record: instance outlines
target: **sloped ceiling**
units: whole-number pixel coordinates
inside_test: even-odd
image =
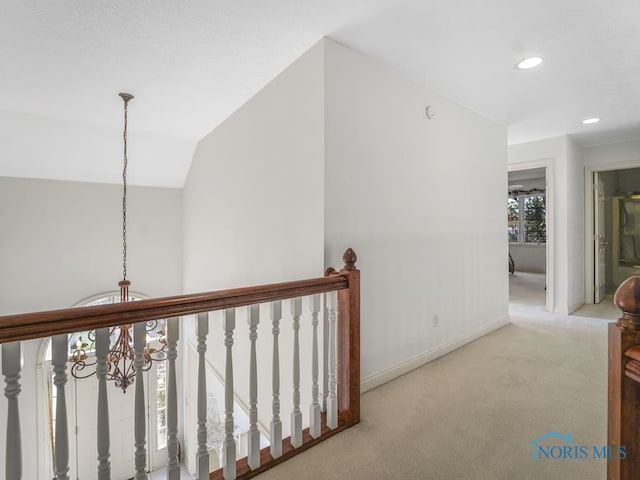
[[[89,2],[66,0],[3,0],[0,13],[0,175],[107,182],[120,182],[122,103],[117,93],[125,90],[137,96],[130,106],[131,182],[136,184],[181,187],[197,142],[324,35],[390,65],[404,75],[507,126],[510,144],[570,133],[582,145],[594,145],[640,137],[640,28],[640,3],[596,0],[531,1],[525,0],[448,1],[364,0],[177,1],[173,0]],[[527,72],[515,70],[514,63],[530,54],[544,56],[544,65]],[[580,120],[593,115],[603,118],[600,124],[585,127]]]

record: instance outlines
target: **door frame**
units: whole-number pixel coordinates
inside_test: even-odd
[[[545,168],[545,197],[546,211],[545,215],[546,223],[546,262],[545,266],[546,288],[546,310],[553,313],[555,306],[554,290],[555,282],[555,276],[554,265],[555,253],[554,242],[555,238],[554,225],[554,201],[555,203],[554,188],[553,158],[509,164],[508,165],[507,172]]]
[[[607,242],[605,238],[607,213],[606,208],[606,198],[604,181],[601,177],[601,172],[595,171],[593,174],[593,209],[594,233],[591,238],[593,245],[594,259],[593,263],[594,273],[594,303],[600,303],[606,296],[607,249],[606,248]]]
[[[585,165],[585,217],[584,221],[585,229],[585,304],[594,304],[595,298],[595,252],[594,241],[595,229],[594,208],[595,194],[594,173],[616,170],[622,170],[632,168],[640,168],[640,158],[639,160],[589,165]]]

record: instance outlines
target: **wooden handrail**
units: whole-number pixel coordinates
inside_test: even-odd
[[[15,341],[25,340],[119,325],[187,315],[285,299],[322,293],[349,288],[349,275],[341,273],[337,275],[287,282],[193,294],[156,298],[131,302],[56,310],[12,315],[0,316],[0,344]]]
[[[252,464],[252,471],[246,458],[221,469],[210,474],[209,479],[221,479],[227,468],[238,473],[237,480],[247,479],[358,423],[360,419],[360,272],[356,267],[356,253],[350,248],[343,254],[344,267],[339,271],[329,268],[324,277],[203,293],[191,294],[112,304],[0,316],[0,342],[3,352],[13,363],[3,361],[3,374],[8,385],[11,384],[11,401],[17,418],[17,398],[19,393],[20,343],[9,343],[38,338],[53,337],[55,345],[53,358],[60,412],[66,412],[64,397],[65,367],[68,351],[67,339],[58,335],[135,323],[136,368],[142,370],[142,347],[144,342],[140,323],[165,318],[174,318],[169,324],[169,362],[175,362],[178,325],[177,317],[332,292],[325,300],[330,326],[328,336],[331,346],[328,365],[331,381],[329,392],[332,408],[327,407],[327,413],[322,415],[320,432],[307,429],[299,437],[284,440],[280,454],[273,458],[269,449],[263,449],[259,456],[262,462]],[[228,354],[227,363],[231,367],[234,323],[233,319],[230,327],[225,325],[225,345]],[[136,419],[145,417],[141,414],[144,395],[141,382],[136,382]],[[6,429],[19,438],[19,425],[17,421]],[[20,457],[9,443],[7,450],[9,458]],[[61,453],[63,469],[69,467],[63,449],[56,449]],[[143,421],[136,423],[136,447],[141,444],[138,440],[139,425],[145,426]],[[225,384],[225,392],[233,392],[233,384],[231,380]],[[62,429],[60,446],[65,444],[66,429]],[[106,363],[107,351],[103,349],[102,366]],[[205,341],[206,334],[198,333],[198,341]],[[233,370],[229,366],[228,377],[233,379]],[[317,363],[317,338],[314,358]],[[313,317],[317,321],[319,305]],[[136,462],[136,469],[145,466]],[[176,406],[175,394],[171,405]],[[66,422],[62,421],[56,424],[66,426]],[[300,387],[294,380],[294,389]],[[177,463],[177,446],[174,458]],[[14,418],[11,409],[8,416]],[[199,354],[204,358],[204,349]],[[251,368],[255,377],[255,367]],[[20,478],[14,474],[10,478]]]
[[[614,454],[607,460],[607,480],[637,480],[640,476],[640,439],[637,434],[640,422],[640,277],[635,276],[626,280],[618,289],[614,297],[614,302],[623,313],[617,321],[609,323],[608,407],[608,445],[612,452],[618,452],[620,448],[625,449],[627,455],[624,459]]]

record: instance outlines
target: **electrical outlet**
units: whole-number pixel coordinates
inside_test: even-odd
[[[437,314],[433,314],[433,327],[437,327],[438,325],[438,316]]]

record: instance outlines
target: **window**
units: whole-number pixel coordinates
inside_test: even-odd
[[[514,243],[527,243],[542,244],[546,243],[546,209],[545,196],[542,192],[523,195],[515,195],[508,198],[507,207],[508,229],[508,234],[509,242]]]
[[[167,375],[165,362],[156,363],[156,403],[155,407],[157,416],[156,441],[156,449],[159,450],[166,448],[167,444],[167,430],[166,393]]]
[[[78,349],[78,347],[83,347],[84,352],[91,355],[95,355],[95,339],[92,332],[86,331],[81,332],[76,332],[69,335],[69,354],[71,358]],[[96,296],[82,302],[75,306],[91,306],[120,303],[120,297],[119,293],[109,293]],[[165,319],[160,319],[156,321],[148,323],[147,343],[151,343],[160,340],[161,334],[165,329]],[[118,328],[111,328],[111,336],[110,344],[112,347],[117,340],[119,332]],[[136,301],[144,299],[145,297],[135,293],[129,295],[129,301]],[[51,359],[50,354],[47,359]],[[157,356],[162,357],[162,355]]]

